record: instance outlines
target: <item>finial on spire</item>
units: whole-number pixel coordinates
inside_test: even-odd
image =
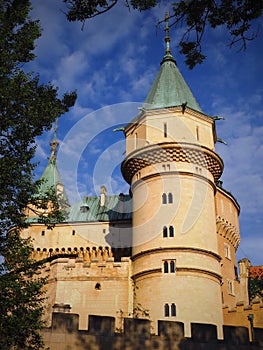
[[[165,24],[166,22],[165,31],[166,35],[165,36],[166,49],[165,54],[171,54],[170,49],[170,42],[169,29],[169,25],[168,20],[169,22],[169,14],[170,13],[166,12],[165,17]]]
[[[53,141],[52,139],[50,143],[51,149],[51,160],[55,161],[56,159],[57,148],[59,144],[59,142],[57,140],[58,121],[58,118],[56,118],[54,129],[54,134]]]
[[[176,62],[174,58],[171,53],[170,48],[170,39],[169,30],[170,32],[169,24],[168,22],[170,17],[168,12],[166,12],[164,21],[162,21],[159,23],[165,22],[165,30],[164,28],[165,34],[165,39],[166,47],[165,54],[162,61],[161,60],[161,65],[165,62],[169,61],[175,63],[176,65]]]

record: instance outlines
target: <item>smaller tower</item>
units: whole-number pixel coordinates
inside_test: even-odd
[[[47,166],[42,174],[39,179],[41,181],[39,189],[39,192],[43,194],[50,190],[51,188],[54,189],[57,196],[58,201],[62,209],[68,208],[70,206],[66,192],[63,184],[61,178],[56,162],[57,158],[57,151],[59,144],[57,140],[58,119],[56,119],[54,130],[54,136],[50,143],[51,149],[51,154]]]
[[[240,291],[239,300],[243,302],[245,306],[246,305],[249,305],[248,283],[249,275],[249,269],[251,265],[250,261],[246,258],[244,258],[237,263],[239,263],[240,275]]]

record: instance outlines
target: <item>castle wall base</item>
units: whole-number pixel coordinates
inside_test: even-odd
[[[254,342],[249,342],[249,335],[247,327],[224,326],[224,340],[218,340],[216,327],[215,325],[191,323],[192,338],[184,338],[184,324],[179,322],[167,321],[158,321],[158,335],[152,335],[150,330],[151,326],[150,320],[125,318],[123,323],[124,325],[124,331],[120,333],[115,332],[115,319],[112,317],[89,315],[89,326],[88,330],[79,330],[79,318],[78,314],[62,313],[55,312],[52,316],[52,324],[50,328],[43,329],[42,333],[45,344],[50,350],[125,350],[145,349],[148,350],[152,349],[167,350],[233,350],[238,348],[240,350],[258,350],[263,349],[263,329],[258,328],[254,330],[255,338]]]

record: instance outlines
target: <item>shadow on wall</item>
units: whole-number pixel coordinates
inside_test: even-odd
[[[224,340],[217,340],[217,330],[215,325],[191,323],[192,338],[184,338],[184,327],[183,323],[171,321],[158,321],[158,335],[151,335],[150,330],[151,321],[143,319],[134,319],[128,318],[124,319],[124,333],[115,333],[115,319],[112,317],[89,315],[89,330],[78,330],[78,322],[79,316],[75,314],[53,313],[52,326],[43,330],[43,336],[46,346],[51,350],[145,350],[151,350],[153,349],[164,350],[232,350],[236,349],[243,350],[258,350],[263,349],[263,329],[255,329],[255,341],[251,343],[248,337],[248,329],[245,327],[224,326]]]

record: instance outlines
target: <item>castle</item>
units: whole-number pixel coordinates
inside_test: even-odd
[[[48,275],[46,321],[51,325],[52,312],[79,314],[79,329],[87,329],[87,315],[107,316],[115,319],[115,330],[122,331],[126,320],[130,318],[148,319],[151,334],[157,334],[159,322],[174,321],[184,323],[184,337],[192,337],[192,324],[209,324],[215,327],[217,339],[224,339],[223,326],[246,326],[251,334],[249,315],[254,314],[254,327],[263,327],[263,310],[261,301],[256,301],[250,306],[247,286],[249,266],[247,258],[240,262],[240,276],[237,271],[236,253],[240,240],[238,216],[240,208],[238,203],[231,193],[224,189],[220,180],[223,170],[223,161],[215,151],[216,135],[216,117],[211,117],[203,112],[178,69],[170,50],[169,26],[166,21],[166,49],[159,71],[137,116],[123,128],[126,140],[126,155],[121,167],[124,179],[130,186],[130,194],[107,195],[107,189],[102,184],[100,196],[87,196],[80,202],[70,206],[56,163],[57,139],[51,141],[52,151],[48,164],[41,177],[44,181],[41,188],[43,192],[50,186],[54,187],[67,213],[66,220],[58,224],[51,230],[47,229],[29,209],[27,213],[31,226],[22,232],[23,237],[32,237],[34,246],[33,255],[36,260],[45,260],[42,269],[44,275]]]

